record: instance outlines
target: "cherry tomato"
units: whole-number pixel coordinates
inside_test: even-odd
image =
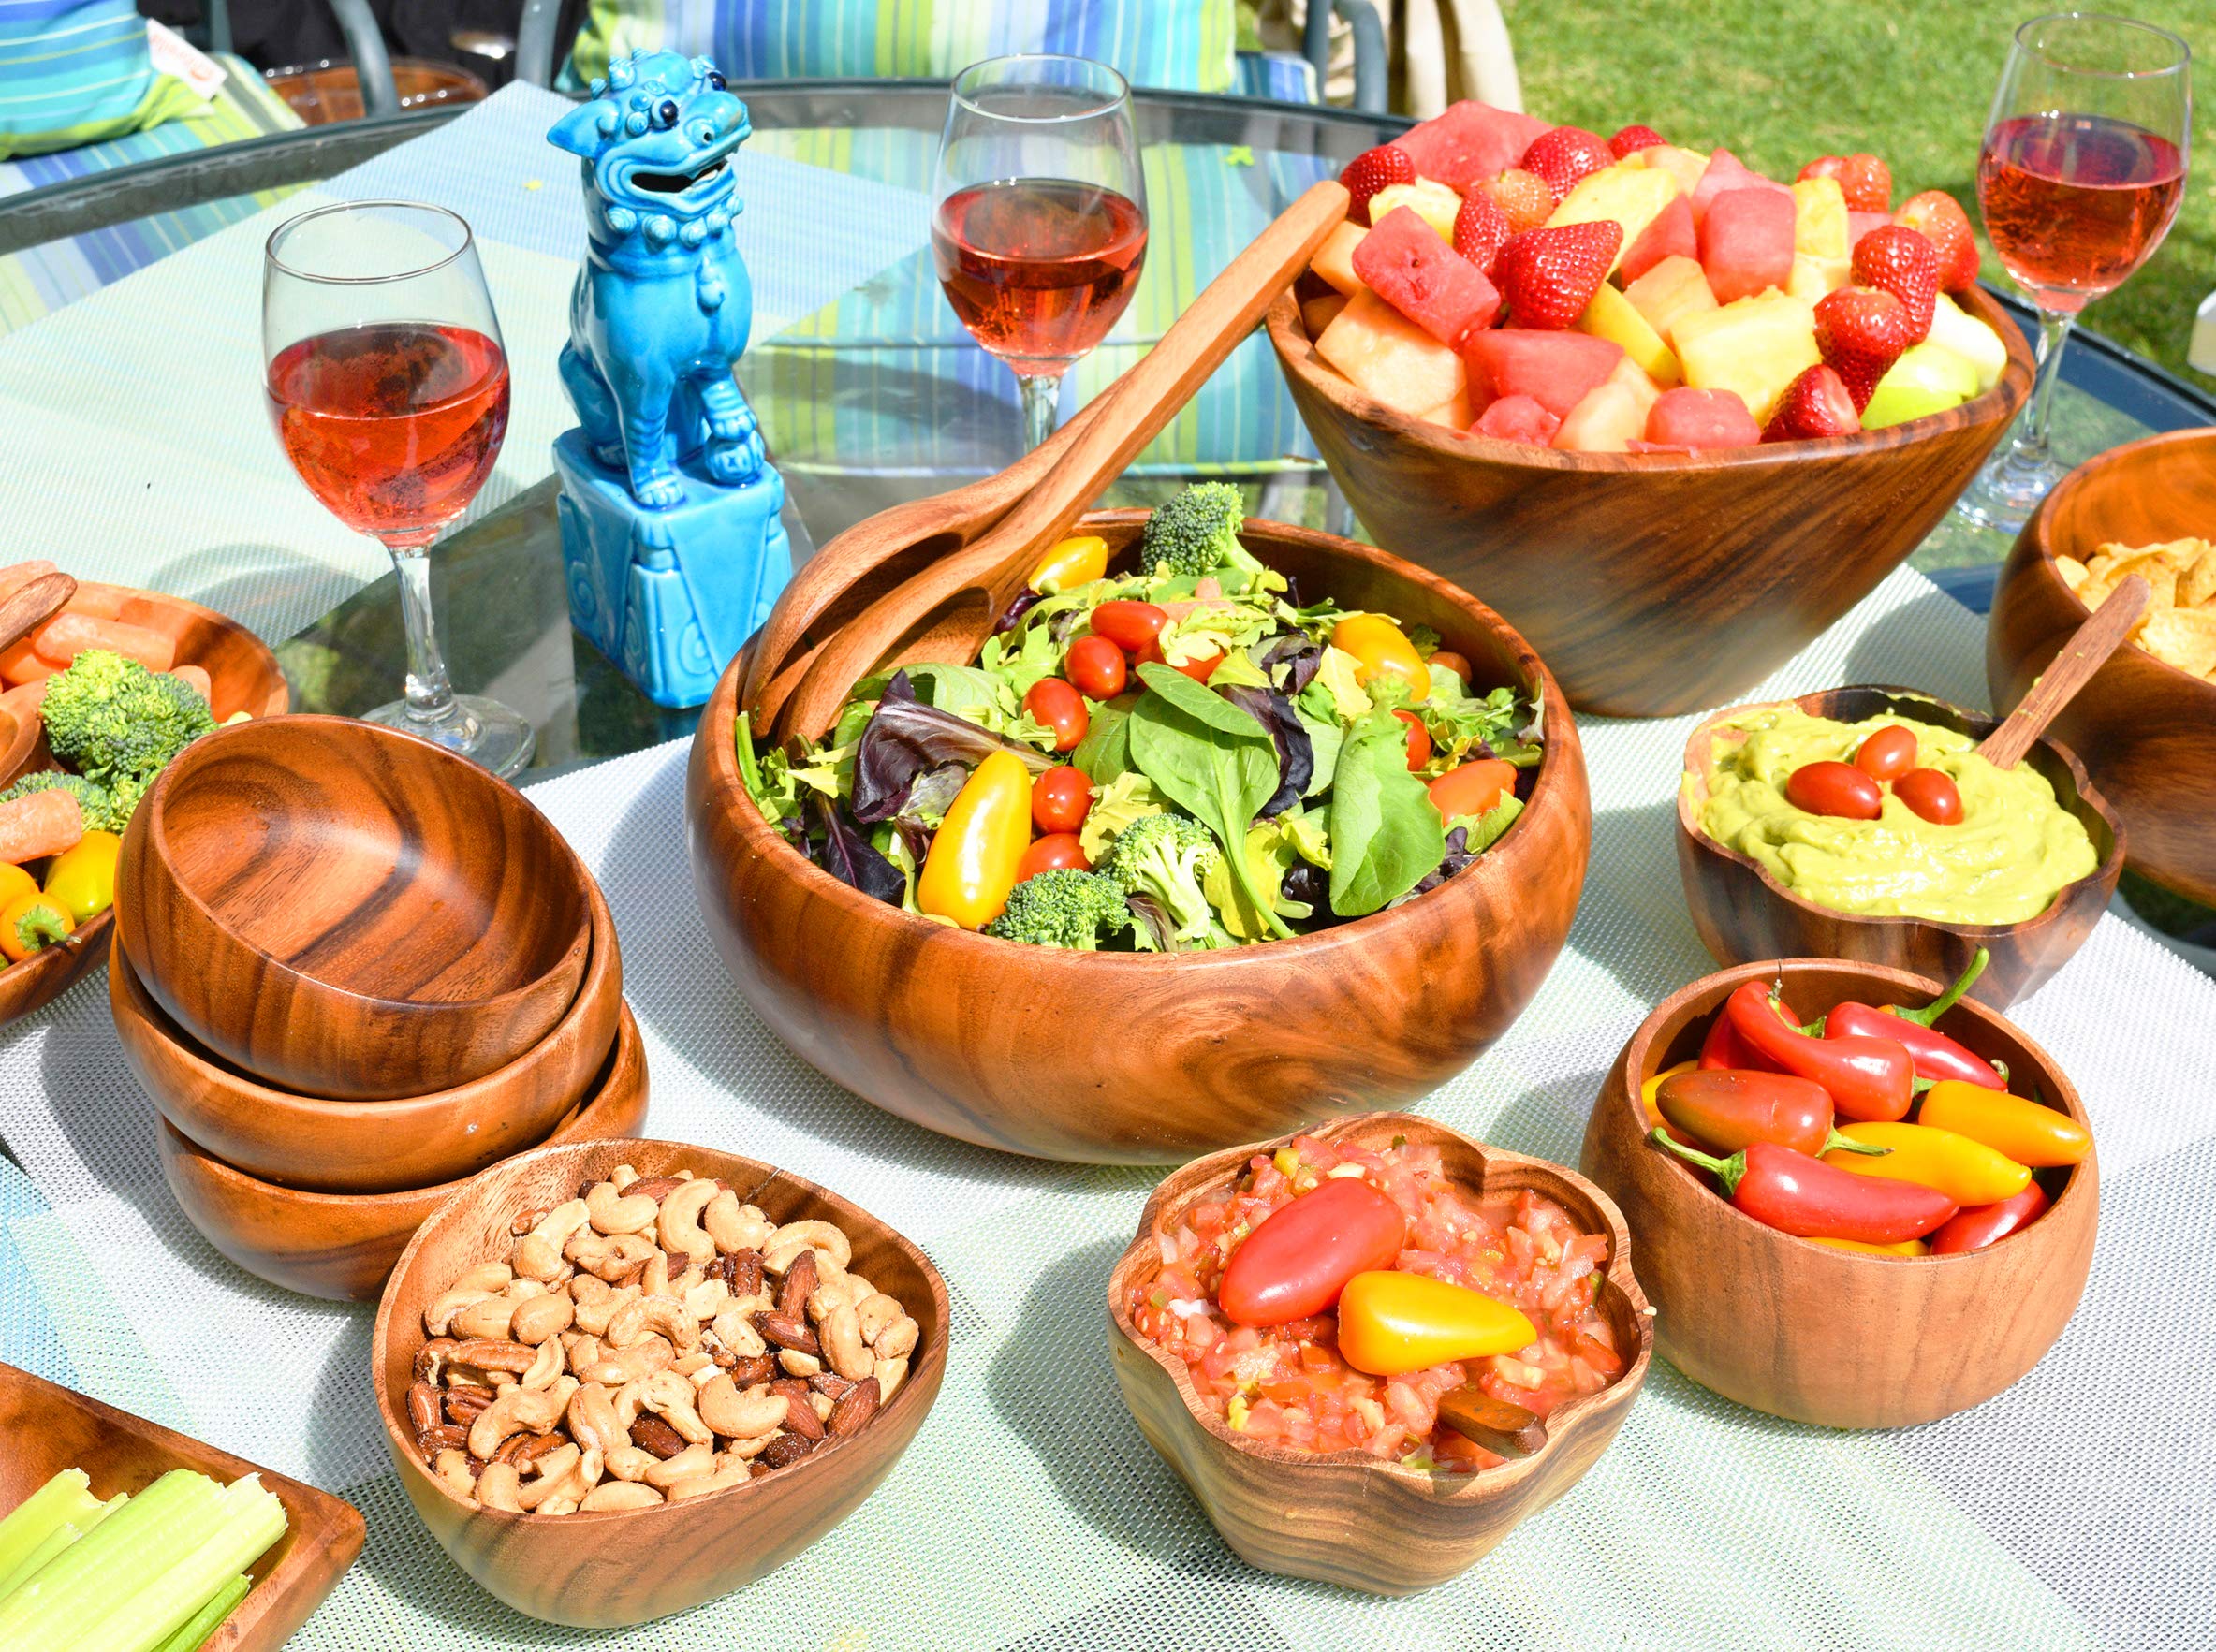
[[[1515,785],[1516,768],[1504,760],[1487,758],[1464,762],[1430,782],[1429,797],[1445,820],[1465,815],[1480,815],[1494,807]]]
[[[1378,674],[1402,677],[1408,684],[1411,702],[1420,703],[1429,697],[1430,671],[1405,635],[1392,620],[1380,614],[1356,614],[1338,621],[1332,632],[1331,644],[1355,657],[1357,681],[1365,683]]]
[[[1215,652],[1176,665],[1172,667],[1196,682],[1206,683],[1223,660],[1224,656],[1221,652]]]
[[[1064,659],[1064,670],[1070,681],[1087,696],[1096,701],[1105,701],[1123,692],[1126,681],[1126,663],[1123,651],[1106,636],[1095,635],[1078,638],[1071,643]]]
[[[1788,777],[1784,790],[1788,801],[1810,813],[1848,819],[1875,820],[1881,812],[1882,794],[1878,782],[1854,765],[1834,761],[1819,761],[1802,765]]]
[[[1465,690],[1470,686],[1472,674],[1471,664],[1465,656],[1455,651],[1441,649],[1433,651],[1427,665],[1449,670],[1461,680]]]
[[[1408,724],[1407,746],[1407,767],[1412,771],[1419,771],[1429,759],[1431,752],[1431,740],[1422,720],[1414,713],[1405,709],[1397,709],[1395,715]]]
[[[1093,634],[1106,637],[1126,652],[1136,652],[1156,638],[1169,618],[1164,609],[1154,604],[1126,600],[1113,600],[1101,604],[1091,612],[1091,627]]]
[[[1226,1316],[1239,1324],[1274,1326],[1322,1313],[1332,1307],[1348,1280],[1358,1273],[1391,1266],[1406,1240],[1406,1221],[1399,1206],[1366,1179],[1334,1177],[1267,1216],[1234,1251],[1221,1281],[1217,1298]]]
[[[1016,881],[1019,883],[1046,870],[1067,869],[1090,871],[1092,863],[1083,854],[1078,834],[1066,831],[1054,833],[1035,840],[1028,848],[1018,864]]]
[[[1918,816],[1931,824],[1949,825],[1959,824],[1964,819],[1964,807],[1956,782],[1943,771],[1927,768],[1913,769],[1900,777],[1894,784],[1894,795]]]
[[[1853,759],[1854,766],[1879,782],[1896,781],[1915,766],[1918,743],[1913,731],[1897,724],[1875,731],[1863,741]]]
[[[1033,717],[1054,731],[1056,752],[1070,752],[1083,739],[1089,728],[1089,713],[1077,688],[1061,679],[1046,678],[1035,683],[1024,698],[1024,708]]]
[[[1148,638],[1144,644],[1132,652],[1131,661],[1134,670],[1139,665],[1149,663],[1165,664],[1165,657],[1158,636]]]
[[[1042,834],[1075,833],[1082,825],[1092,802],[1090,779],[1080,770],[1066,764],[1049,768],[1034,782],[1031,803],[1033,820]]]

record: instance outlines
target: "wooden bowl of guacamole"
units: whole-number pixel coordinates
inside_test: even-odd
[[[1999,770],[1970,749],[1996,726],[1996,720],[1903,688],[1851,685],[1786,700],[1733,706],[1704,720],[1688,740],[1679,798],[1679,858],[1689,908],[1704,945],[1724,966],[1784,957],[1829,957],[1892,967],[1945,981],[1958,976],[1981,946],[1991,958],[1972,996],[1999,1008],[2035,989],[2079,947],[2112,896],[2124,859],[2123,828],[2072,753],[2043,740],[2012,770]],[[1786,776],[1805,761],[1849,760],[1867,734],[1888,723],[1907,724],[1918,736],[1918,766],[1940,768],[1958,782],[1965,818],[1943,826],[1919,818],[1887,790],[1876,821],[1807,814],[1782,796]]]

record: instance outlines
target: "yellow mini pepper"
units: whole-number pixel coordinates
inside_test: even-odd
[[[1697,1064],[1695,1060],[1687,1060],[1661,1070],[1645,1081],[1641,1089],[1641,1098],[1646,1117],[1646,1125],[1649,1130],[1666,1125],[1658,1105],[1658,1093],[1660,1086],[1666,1078],[1680,1073],[1695,1070]]]
[[[114,832],[87,831],[78,843],[55,857],[49,866],[44,892],[65,906],[77,923],[83,924],[112,904],[116,868],[121,840]]]
[[[0,955],[11,962],[22,960],[34,953],[66,937],[76,929],[75,920],[55,899],[36,890],[11,899],[0,910]]]
[[[1539,1339],[1535,1326],[1513,1306],[1428,1276],[1396,1271],[1357,1272],[1344,1286],[1338,1304],[1338,1351],[1350,1366],[1372,1375],[1392,1376],[1458,1360],[1517,1352]]]
[[[1837,1250],[1877,1254],[1886,1254],[1906,1257],[1919,1257],[1930,1253],[1930,1244],[1922,1239],[1913,1239],[1891,1243],[1877,1243],[1836,1237],[1817,1237],[1810,1242]]]
[[[1430,670],[1409,638],[1388,616],[1361,612],[1337,621],[1330,639],[1333,646],[1355,657],[1357,681],[1366,683],[1378,675],[1401,677],[1408,685],[1410,702],[1417,705],[1429,699]]]
[[[1933,1085],[1924,1097],[1918,1117],[1920,1123],[1948,1130],[1989,1147],[2023,1164],[2036,1168],[2078,1164],[2092,1148],[2091,1133],[2061,1109],[1964,1081],[1945,1080]]]
[[[1824,1162],[1860,1175],[1921,1184],[1945,1193],[1965,1208],[2001,1202],[2021,1191],[2031,1179],[2030,1168],[1985,1145],[1951,1131],[1923,1124],[1867,1120],[1841,1126],[1840,1133],[1851,1140],[1889,1149],[1882,1156],[1860,1155],[1840,1148],[1824,1155]]]
[[[1018,868],[1031,841],[1031,775],[1020,759],[1004,750],[985,757],[957,795],[931,845],[917,885],[917,904],[924,914],[947,917],[965,929],[979,929],[1001,914],[1015,884]]]
[[[20,866],[0,861],[0,904],[10,902],[23,896],[40,892],[37,881]]]
[[[1032,590],[1047,595],[1057,594],[1105,577],[1108,551],[1106,540],[1095,535],[1078,535],[1062,539],[1051,547],[1027,580]]]

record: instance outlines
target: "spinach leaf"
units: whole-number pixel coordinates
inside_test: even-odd
[[[1070,761],[1097,786],[1108,786],[1131,768],[1127,725],[1132,702],[1121,698],[1108,702],[1085,701],[1090,720],[1087,733],[1070,754]]]
[[[1257,812],[1272,818],[1294,807],[1312,787],[1313,769],[1313,744],[1290,700],[1266,684],[1258,687],[1243,683],[1221,684],[1215,680],[1223,675],[1220,669],[1211,680],[1226,700],[1252,714],[1273,736],[1280,766],[1280,784]]]
[[[1350,732],[1339,756],[1333,783],[1329,827],[1333,859],[1329,888],[1331,911],[1343,918],[1378,912],[1439,866],[1445,852],[1445,826],[1421,780],[1407,768],[1405,725],[1383,709],[1362,718]]]
[[[1338,759],[1343,742],[1344,729],[1335,719],[1319,720],[1312,716],[1304,701],[1296,703],[1296,710],[1301,725],[1309,737],[1313,772],[1303,793],[1304,797],[1317,797],[1329,787],[1335,775]]]
[[[1138,668],[1146,688],[1126,724],[1131,759],[1159,792],[1211,829],[1222,844],[1240,889],[1272,935],[1289,936],[1291,931],[1272,910],[1273,902],[1259,889],[1244,849],[1248,831],[1259,808],[1278,790],[1279,766],[1275,739],[1254,717],[1167,665],[1149,662]]]

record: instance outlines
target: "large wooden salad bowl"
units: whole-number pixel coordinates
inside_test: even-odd
[[[1414,1114],[1382,1113],[1332,1121],[1312,1133],[1381,1148],[1398,1138],[1441,1148],[1449,1176],[1470,1190],[1496,1192],[1531,1189],[1563,1205],[1584,1232],[1607,1235],[1611,1245],[1598,1304],[1627,1360],[1622,1374],[1606,1389],[1568,1401],[1548,1416],[1546,1445],[1532,1455],[1474,1474],[1427,1472],[1356,1451],[1322,1455],[1247,1439],[1201,1408],[1184,1362],[1162,1352],[1135,1327],[1125,1305],[1132,1287],[1160,1270],[1160,1239],[1196,1198],[1236,1177],[1255,1155],[1271,1153],[1284,1140],[1252,1144],[1199,1159],[1166,1178],[1148,1202],[1132,1243],[1110,1274],[1108,1294],[1110,1354],[1124,1398],[1145,1437],[1186,1484],[1227,1544],[1248,1563],[1273,1572],[1396,1596],[1431,1586],[1460,1573],[1500,1542],[1515,1526],[1563,1496],[1608,1446],[1642,1386],[1655,1344],[1652,1313],[1634,1274],[1626,1220],[1601,1190],[1572,1171],[1481,1144]]]
[[[2055,567],[2057,554],[2086,562],[2108,542],[2137,548],[2187,537],[2216,538],[2216,431],[2202,429],[2150,437],[2107,451],[2068,475],[2033,512],[1999,577],[1988,633],[1987,675],[1995,708],[2004,713],[2019,703],[2088,612]],[[2196,678],[2134,646],[2118,649],[2057,716],[2051,729],[2073,748],[2129,832],[2128,861],[2134,870],[2202,904],[2216,905],[2216,683]]]
[[[1782,1233],[1737,1210],[1699,1171],[1650,1144],[1640,1086],[1657,1072],[1695,1056],[1711,1019],[1734,989],[1749,980],[1779,980],[1795,1013],[1813,1018],[1843,1001],[1922,1006],[1940,995],[1938,983],[1897,970],[1810,958],[1749,964],[1698,980],[1663,1001],[1625,1045],[1592,1107],[1579,1167],[1614,1199],[1639,1237],[1638,1275],[1656,1308],[1656,1352],[1697,1382],[1745,1405],[1776,1415],[1837,1427],[1896,1427],[1931,1421],[1985,1401],[2026,1374],[2054,1342],[2075,1310],[2090,1272],[2099,1202],[2097,1150],[2072,1170],[2039,1173],[2054,1202],[2035,1222],[1986,1249],[1947,1256],[1900,1257],[1839,1250]],[[1942,1016],[1937,1028],[1986,1058],[2007,1061],[2014,1094],[2040,1097],[2089,1126],[2079,1096],[2055,1060],[2014,1026],[1982,1004],[1963,1001]]]
[[[1243,538],[1263,561],[1295,577],[1303,593],[1429,625],[1473,662],[1476,682],[1543,694],[1545,758],[1524,813],[1477,863],[1407,904],[1312,935],[1225,951],[1171,955],[1087,954],[1016,944],[935,924],[864,896],[809,862],[764,821],[739,778],[733,732],[743,656],[717,687],[694,742],[686,807],[695,879],[707,924],[743,997],[798,1055],[846,1088],[912,1122],[981,1145],[1053,1159],[1158,1163],[1422,1095],[1466,1065],[1519,1015],[1563,947],[1583,883],[1592,817],[1581,749],[1569,710],[1535,652],[1496,614],[1441,578],[1367,546],[1281,524],[1250,520]],[[1095,512],[1081,523],[1120,551],[1136,542],[1145,512]]]
[[[1317,358],[1290,289],[1269,313],[1269,335],[1300,414],[1357,517],[1381,545],[1474,591],[1532,640],[1579,710],[1623,716],[1668,716],[1717,705],[1756,683],[1858,602],[1925,538],[2001,438],[2028,397],[2033,363],[2018,327],[1985,291],[1972,289],[1962,304],[2005,341],[2010,361],[1994,388],[1947,412],[1848,439],[1780,444],[1699,454],[1566,453],[1471,434],[1398,413],[1356,387]]]
[[[1703,943],[1719,963],[1728,965],[1778,957],[1837,957],[1951,981],[1985,948],[1990,958],[1970,995],[1999,1009],[2035,989],[2071,957],[2091,933],[2115,889],[2126,855],[2121,826],[2071,750],[2040,740],[2023,759],[2054,786],[2057,801],[2083,823],[2099,859],[2093,871],[2067,885],[2034,917],[2005,925],[1950,924],[1918,917],[1865,915],[1834,911],[1795,894],[1754,859],[1714,840],[1701,826],[1709,756],[1724,727],[1773,704],[1794,704],[1811,714],[1850,723],[1881,714],[1895,714],[1985,738],[1998,721],[1907,689],[1853,686],[1812,693],[1789,702],[1753,703],[1725,709],[1702,721],[1688,739],[1678,802],[1677,844],[1687,903]]]

